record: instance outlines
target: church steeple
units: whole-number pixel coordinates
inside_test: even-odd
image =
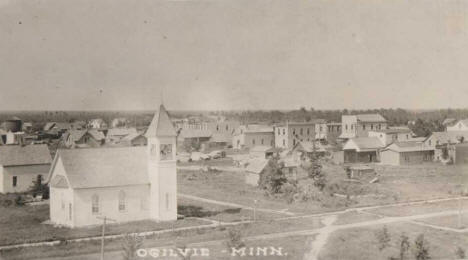
[[[161,104],[159,110],[155,114],[145,134],[146,138],[163,137],[173,137],[177,135],[177,134],[173,125],[169,117],[168,113],[163,104]]]

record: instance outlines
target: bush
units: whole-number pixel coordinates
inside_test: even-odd
[[[126,234],[123,238],[122,242],[123,258],[123,259],[128,260],[132,260],[137,259],[136,251],[140,248],[142,247],[143,243],[143,237],[142,237],[135,235]]]
[[[25,204],[25,203],[24,199],[22,195],[17,195],[15,199],[15,205],[18,206],[24,206]]]
[[[242,239],[242,234],[240,229],[235,227],[228,229],[228,238],[226,244],[229,250],[231,250],[231,248],[235,248],[238,249],[246,246]]]
[[[466,255],[465,250],[459,246],[458,246],[456,251],[455,253],[457,257],[457,259],[465,259]]]
[[[390,235],[386,226],[384,224],[384,227],[380,230],[378,230],[375,234],[376,240],[377,238],[378,246],[379,250],[381,251],[390,245],[390,241],[391,241]]]
[[[428,243],[427,242],[424,238],[424,236],[425,235],[421,234],[415,239],[414,245],[415,243],[415,248],[414,252],[415,258],[417,260],[426,260],[430,259]]]

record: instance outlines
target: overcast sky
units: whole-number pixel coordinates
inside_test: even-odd
[[[0,0],[0,110],[70,110],[93,109],[119,110],[126,109],[156,109],[164,91],[164,104],[171,110],[204,109],[285,109],[302,107],[324,109],[400,107],[405,108],[427,108],[468,107],[468,47],[467,4],[462,0],[387,0],[383,1],[351,0],[199,0],[183,1],[131,0],[72,0]]]

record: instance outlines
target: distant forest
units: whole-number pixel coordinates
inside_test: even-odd
[[[288,121],[309,121],[315,119],[324,119],[330,122],[341,122],[341,116],[346,115],[370,113],[378,113],[385,117],[388,121],[390,126],[408,126],[419,136],[426,136],[435,131],[443,131],[442,122],[447,118],[463,119],[468,118],[468,109],[446,109],[418,111],[407,110],[398,108],[397,109],[339,110],[323,110],[307,109],[303,107],[297,110],[283,111],[275,110],[265,111],[170,111],[171,116],[175,118],[195,117],[222,116],[229,120],[237,120],[244,124],[255,123],[273,124]],[[95,118],[101,118],[109,124],[114,118],[125,117],[130,121],[132,126],[147,126],[151,121],[154,111],[9,111],[5,112],[0,112],[0,122],[15,116],[20,118],[25,122],[33,122],[34,128],[39,129],[47,122],[61,122],[88,121]]]

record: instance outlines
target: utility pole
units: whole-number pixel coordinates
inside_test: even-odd
[[[104,245],[105,231],[106,223],[107,221],[111,221],[116,222],[116,220],[111,219],[106,217],[106,216],[101,217],[101,216],[96,217],[103,220],[102,230],[101,239],[101,255],[100,259],[103,260],[104,260]]]

